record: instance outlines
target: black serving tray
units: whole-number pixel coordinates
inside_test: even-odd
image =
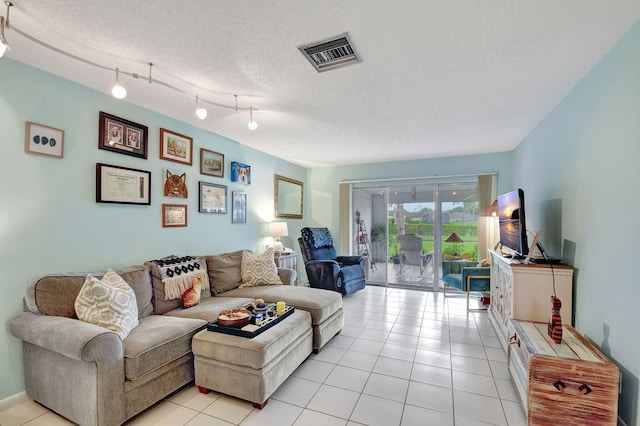
[[[268,321],[254,331],[243,330],[242,328],[230,327],[218,325],[217,320],[207,324],[207,330],[209,331],[233,335],[248,338],[252,338],[262,333],[280,322],[294,312],[294,307],[290,306],[286,306],[285,311],[282,315],[276,316],[268,317]],[[248,309],[253,312],[252,305],[247,306],[242,306],[241,309]],[[253,314],[249,323],[250,324],[255,324],[255,314]]]

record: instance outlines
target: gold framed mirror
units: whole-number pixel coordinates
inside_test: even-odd
[[[274,180],[274,200],[275,218],[281,218],[302,219],[303,215],[303,182],[276,174]]]

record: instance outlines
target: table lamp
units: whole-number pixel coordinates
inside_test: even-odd
[[[275,237],[275,242],[273,246],[275,251],[282,253],[284,249],[283,243],[281,241],[279,237],[288,236],[288,227],[286,222],[270,222],[269,225],[269,234]]]

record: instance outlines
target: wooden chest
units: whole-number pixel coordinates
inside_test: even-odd
[[[529,425],[616,425],[617,420],[619,369],[571,326],[563,326],[563,340],[561,344],[553,343],[547,333],[547,324],[513,320],[509,320],[509,369],[513,377],[518,392],[527,412]]]

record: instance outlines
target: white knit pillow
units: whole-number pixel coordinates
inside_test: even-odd
[[[278,274],[274,259],[274,248],[269,248],[262,254],[256,257],[251,252],[247,251],[242,251],[241,276],[243,282],[239,287],[246,287],[270,285],[281,285],[283,284]]]
[[[75,302],[75,308],[76,314],[80,320],[87,322],[112,330],[123,339],[127,336],[132,329],[138,325],[138,310],[134,290],[115,272],[109,269],[100,280],[89,274],[86,279]]]

